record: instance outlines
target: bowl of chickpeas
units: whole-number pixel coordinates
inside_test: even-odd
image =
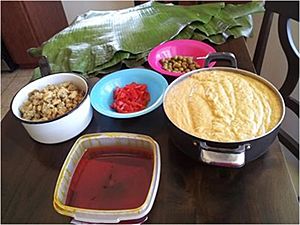
[[[77,74],[69,73],[59,73],[57,74],[52,74],[33,81],[21,88],[14,97],[11,104],[11,109],[14,115],[22,124],[30,136],[35,140],[41,143],[52,144],[63,142],[68,140],[78,135],[88,126],[91,121],[93,113],[90,101],[89,92],[89,87],[86,79]]]
[[[216,52],[214,48],[207,44],[203,42],[194,40],[185,39],[183,40],[174,40],[163,43],[157,46],[151,50],[148,56],[148,62],[151,68],[162,74],[177,77],[188,72],[199,69],[204,67],[205,58],[208,54]],[[216,63],[214,61],[208,65],[211,67]]]

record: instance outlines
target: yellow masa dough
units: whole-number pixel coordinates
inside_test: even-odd
[[[164,107],[167,115],[172,122],[186,132],[203,139],[222,142],[233,142],[251,139],[262,135],[274,128],[279,121],[282,115],[282,107],[280,99],[274,91],[262,82],[248,76],[232,72],[219,70],[213,70],[211,71],[204,71],[194,74],[172,87],[169,91],[166,96]]]

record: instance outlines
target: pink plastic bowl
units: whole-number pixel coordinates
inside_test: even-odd
[[[148,56],[148,62],[151,67],[158,72],[162,74],[178,77],[184,73],[177,73],[171,72],[164,70],[160,62],[161,59],[165,58],[169,58],[178,55],[182,56],[203,57],[210,53],[216,52],[216,50],[207,44],[200,41],[185,39],[187,40],[175,40],[166,42],[159,45],[152,49]],[[194,59],[202,69],[204,66],[204,60],[200,59],[198,60]],[[211,67],[216,63],[214,61],[208,65]]]

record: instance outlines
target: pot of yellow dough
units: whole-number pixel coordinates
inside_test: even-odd
[[[230,53],[214,53],[206,59],[206,66],[213,60],[226,59],[230,61],[235,68],[227,67],[222,67],[204,68],[187,73],[181,76],[172,82],[167,89],[164,96],[163,105],[164,111],[169,121],[172,142],[182,151],[193,158],[209,164],[227,167],[241,167],[246,163],[256,159],[265,153],[276,137],[280,126],[283,120],[285,113],[284,101],[280,93],[270,82],[254,73],[236,68],[236,61],[234,55]]]

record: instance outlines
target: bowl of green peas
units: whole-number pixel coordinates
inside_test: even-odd
[[[203,42],[194,40],[185,39],[183,40],[176,40],[165,42],[159,45],[152,49],[148,56],[148,62],[151,68],[162,74],[177,77],[183,74],[194,70],[199,69],[204,67],[204,61],[206,56],[210,53],[217,52],[214,48],[207,44]],[[211,67],[216,63],[213,62],[208,65]]]

